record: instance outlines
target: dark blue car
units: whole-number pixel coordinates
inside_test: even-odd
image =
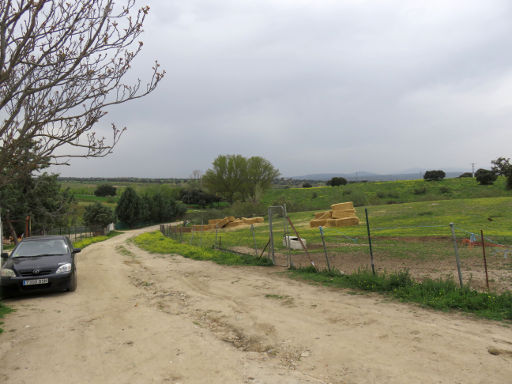
[[[6,297],[15,294],[52,290],[61,290],[74,291],[77,286],[77,276],[75,260],[75,254],[81,251],[77,248],[73,248],[71,241],[65,236],[36,236],[23,239],[12,251],[10,255],[3,253],[0,272],[2,296]]]

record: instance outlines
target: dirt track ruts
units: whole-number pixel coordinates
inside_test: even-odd
[[[0,383],[357,383],[512,383],[512,330],[508,324],[477,319],[462,315],[441,313],[387,300],[380,296],[357,295],[291,280],[281,275],[278,268],[248,267],[229,267],[172,256],[151,255],[133,246],[127,239],[144,230],[137,230],[85,248],[78,256],[78,288],[76,292],[10,299],[5,302],[17,310],[4,319],[4,333],[0,335]]]

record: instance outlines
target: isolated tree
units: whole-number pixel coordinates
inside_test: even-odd
[[[245,197],[249,197],[253,200],[256,200],[257,192],[262,192],[271,187],[273,180],[279,176],[279,171],[273,167],[273,165],[267,160],[258,156],[252,156],[247,161],[247,180],[245,192]]]
[[[340,186],[345,185],[347,184],[347,180],[345,178],[341,177],[334,177],[325,183],[329,186]]]
[[[445,178],[446,175],[444,171],[442,170],[428,170],[430,171],[426,171],[424,175],[424,180],[429,181],[439,181]]]
[[[510,162],[510,158],[499,157],[498,159],[491,161],[493,165],[491,169],[494,172],[498,175],[501,175],[506,177],[506,188],[508,189],[512,189],[512,165]]]
[[[308,182],[304,182],[302,185],[303,188],[312,188],[312,184]]]
[[[135,58],[141,50],[143,44],[139,39],[149,7],[135,8],[135,0],[128,0],[117,6],[113,0],[66,1],[61,0],[2,0],[0,7],[0,186],[10,183],[16,178],[52,164],[68,164],[71,157],[103,157],[110,153],[125,129],[112,124],[112,138],[108,140],[92,129],[107,112],[108,107],[144,96],[153,91],[164,75],[156,62],[152,69],[152,77],[146,85],[139,80],[129,85],[123,81]]]
[[[104,197],[105,196],[115,196],[116,194],[116,187],[113,186],[108,184],[101,184],[103,185],[99,185],[94,192],[95,197],[96,196],[100,196]]]
[[[94,203],[85,207],[85,211],[83,216],[83,220],[86,225],[90,227],[97,228],[105,228],[106,226],[114,221],[114,214],[111,208],[105,206],[98,202]]]
[[[220,155],[214,160],[212,169],[207,170],[202,180],[204,186],[212,193],[218,194],[230,202],[237,200],[245,201],[249,198],[255,199],[258,191],[262,191],[270,187],[273,179],[279,176],[279,171],[273,167],[271,163],[260,157],[252,157],[248,159],[240,155]]]
[[[116,207],[115,213],[119,220],[124,223],[131,227],[135,225],[140,219],[141,215],[141,200],[133,188],[129,187],[123,192],[120,198]]]
[[[512,165],[510,162],[510,158],[509,158],[500,157],[495,160],[490,161],[494,165],[490,168],[496,175],[507,176],[512,173]]]
[[[475,173],[475,177],[477,181],[478,181],[480,185],[492,185],[497,178],[497,174],[494,172],[490,170],[482,169],[478,169]]]

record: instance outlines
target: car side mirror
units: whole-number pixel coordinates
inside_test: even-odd
[[[74,248],[72,253],[77,254],[75,253],[80,253],[81,251],[81,249],[79,248]]]

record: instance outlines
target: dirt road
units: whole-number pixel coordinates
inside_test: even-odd
[[[512,330],[509,325],[426,310],[414,306],[388,301],[379,296],[356,295],[290,280],[273,268],[229,267],[172,256],[151,255],[126,242],[137,230],[88,247],[77,256],[79,281],[77,292],[7,300],[16,311],[5,318],[4,333],[0,335],[0,383],[343,383],[512,383]]]

